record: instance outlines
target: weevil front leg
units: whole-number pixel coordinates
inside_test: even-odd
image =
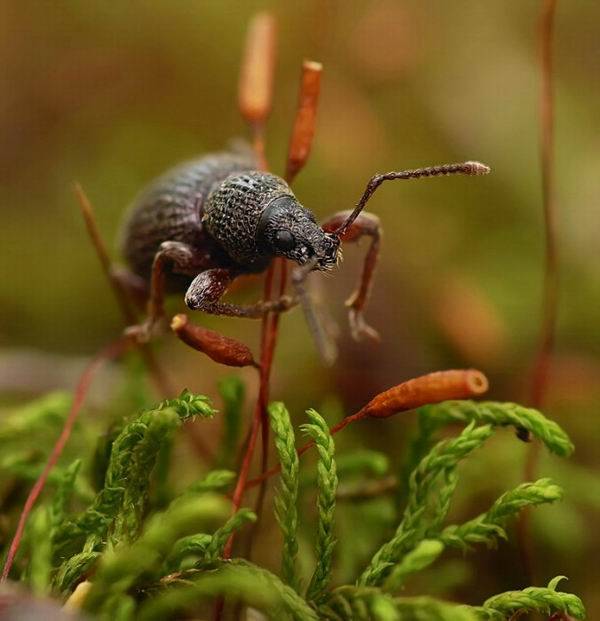
[[[200,273],[192,282],[185,295],[185,303],[191,310],[200,310],[211,314],[254,319],[262,318],[268,312],[283,312],[295,306],[298,302],[295,298],[285,295],[275,300],[269,301],[260,301],[252,305],[239,305],[219,301],[233,280],[241,274],[235,270],[226,268],[213,268]]]
[[[282,312],[297,304],[296,300],[288,296],[282,296],[276,300],[264,302],[262,301],[252,305],[238,305],[219,301],[225,294],[229,285],[240,273],[236,270],[224,268],[212,268],[201,273],[194,278],[185,295],[186,305],[193,310],[198,310],[213,314],[245,318],[261,318],[268,312]],[[202,327],[190,324],[185,315],[175,315],[170,327],[180,339],[191,347],[206,354],[216,362],[229,366],[253,366],[260,369],[259,364],[255,361],[249,348],[245,344]]]
[[[347,299],[346,304],[349,308],[349,319],[352,336],[356,341],[366,337],[379,341],[379,335],[376,330],[366,323],[363,313],[369,298],[380,248],[380,242],[382,233],[379,218],[372,214],[363,211],[346,230],[341,238],[341,242],[355,242],[364,236],[371,237],[371,242],[363,263],[362,271],[358,286],[352,295]],[[337,213],[322,225],[323,230],[327,232],[334,232],[345,222],[351,212],[346,210]]]
[[[125,332],[128,336],[132,336],[140,342],[147,342],[157,333],[164,331],[166,327],[164,323],[165,314],[164,305],[167,266],[171,266],[172,271],[187,273],[197,263],[195,251],[188,245],[181,242],[167,241],[162,243],[154,258],[151,272],[150,291],[147,306],[147,318],[142,324],[128,327]]]

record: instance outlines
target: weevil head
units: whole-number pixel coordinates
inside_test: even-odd
[[[315,262],[315,269],[326,271],[332,268],[337,264],[340,241],[339,237],[331,233],[327,233],[317,224],[313,214],[299,203],[292,194],[275,198],[262,213],[257,230],[259,242],[266,252],[276,256],[281,256],[294,261],[300,265],[304,265],[309,262]]]
[[[299,203],[284,179],[270,173],[257,171],[247,171],[230,175],[213,189],[204,205],[203,223],[209,233],[241,268],[247,271],[261,271],[272,256],[285,257],[301,265],[314,262],[314,269],[329,270],[338,262],[339,236],[324,232],[316,222],[313,214]]]

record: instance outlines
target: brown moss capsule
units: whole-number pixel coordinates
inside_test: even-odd
[[[253,354],[247,346],[240,342],[203,327],[189,323],[188,317],[184,314],[177,314],[172,318],[171,328],[178,338],[191,347],[204,353],[214,361],[227,366],[239,367],[252,366],[259,368],[258,364],[254,359]]]
[[[356,417],[367,417],[385,418],[398,412],[412,409],[428,404],[455,399],[463,399],[481,395],[488,390],[488,381],[484,374],[477,370],[470,369],[466,370],[448,370],[431,373],[408,381],[393,387],[379,394],[360,410]]]

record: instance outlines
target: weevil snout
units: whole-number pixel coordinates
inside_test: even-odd
[[[291,247],[282,253],[286,257],[295,261],[302,266],[310,263],[314,265],[313,270],[327,271],[335,267],[338,261],[338,255],[340,239],[337,235],[325,232],[313,221],[306,218],[301,227],[296,227],[293,235],[288,231],[278,233],[278,237],[288,239],[291,235],[295,241]]]
[[[336,266],[338,259],[338,254],[340,243],[340,239],[337,235],[330,233],[324,233],[320,244],[315,250],[314,256],[317,258],[317,269],[324,271],[326,271]]]
[[[317,223],[312,213],[297,202],[293,196],[288,195],[277,198],[262,213],[257,229],[259,245],[267,251],[277,256],[283,256],[301,265],[314,264],[314,269],[321,270],[329,270],[337,264],[338,252],[340,241],[336,234],[326,233]]]

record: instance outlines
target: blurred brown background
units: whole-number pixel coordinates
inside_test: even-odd
[[[0,389],[11,396],[27,396],[54,386],[72,386],[80,360],[120,333],[122,322],[86,235],[71,190],[74,179],[82,183],[95,205],[105,239],[114,241],[122,212],[143,185],[178,161],[224,146],[229,138],[246,134],[236,109],[237,74],[246,23],[257,9],[272,8],[280,24],[275,106],[268,132],[268,157],[275,171],[281,171],[296,100],[300,62],[308,57],[325,63],[317,136],[311,161],[294,186],[299,199],[320,218],[353,205],[373,172],[475,158],[491,165],[494,173],[486,178],[454,178],[386,185],[369,204],[385,224],[384,246],[368,317],[384,338],[380,346],[350,342],[342,303],[356,279],[363,248],[346,247],[343,268],[323,284],[324,297],[341,326],[341,356],[334,369],[322,369],[299,311],[284,317],[275,368],[273,396],[285,400],[300,418],[303,408],[339,398],[349,412],[383,388],[418,374],[451,366],[476,366],[490,375],[493,399],[526,400],[524,387],[539,329],[543,251],[538,141],[537,2],[471,1],[217,2],[5,1],[0,5],[0,214]],[[570,433],[578,449],[570,465],[545,458],[541,467],[568,489],[565,503],[536,512],[541,581],[563,572],[572,579],[565,587],[583,596],[592,619],[600,610],[600,597],[595,590],[600,542],[595,526],[600,506],[598,407],[600,403],[600,270],[598,259],[600,228],[600,132],[597,127],[600,90],[599,3],[559,1],[556,19],[556,148],[561,267],[561,292],[556,359],[546,411]],[[465,513],[473,510],[519,479],[525,448],[508,433],[477,458],[482,466],[464,468]],[[515,546],[506,544],[497,554],[477,553],[472,561],[486,568],[443,595],[477,600],[499,590],[522,586]],[[223,371],[169,339],[158,352],[179,384],[210,394]],[[379,427],[339,442],[386,450],[395,462],[401,457],[402,441],[414,418],[391,421],[383,439]],[[258,323],[198,316],[196,320],[257,347]],[[254,299],[261,294],[257,278],[235,295]]]

